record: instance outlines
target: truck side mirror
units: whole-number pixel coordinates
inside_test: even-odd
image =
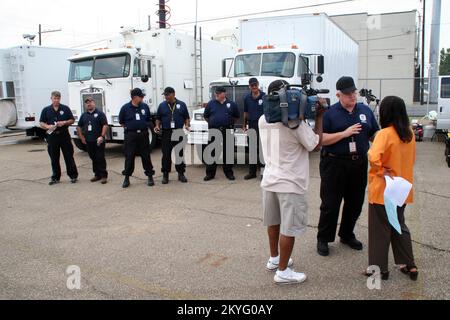
[[[147,78],[149,74],[148,65],[148,61],[143,59],[139,60],[139,65],[141,77],[147,76]]]
[[[324,57],[323,55],[319,55],[317,58],[317,72],[318,74],[322,74],[326,73],[324,71]]]
[[[234,60],[233,58],[227,58],[222,60],[222,77],[228,77],[230,71],[233,64]]]
[[[149,80],[149,76],[147,75],[143,75],[141,76],[141,80],[143,83],[147,83]]]

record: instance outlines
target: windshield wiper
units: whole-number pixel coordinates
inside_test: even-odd
[[[104,81],[105,80],[109,85],[112,85],[112,81],[111,83],[108,79],[105,79],[109,76],[107,74],[101,73],[97,73],[100,75],[105,77]]]
[[[249,72],[240,72],[242,73],[237,73],[236,76],[238,77],[242,75],[247,76],[251,76],[253,75]]]

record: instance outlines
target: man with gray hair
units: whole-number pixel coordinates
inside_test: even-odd
[[[59,183],[61,177],[60,152],[62,151],[66,166],[67,173],[70,178],[72,183],[76,183],[78,178],[78,173],[74,158],[74,150],[68,129],[75,121],[74,117],[69,107],[60,103],[61,98],[61,94],[58,90],[51,93],[51,98],[52,104],[44,108],[40,117],[40,127],[46,131],[46,140],[48,144],[48,151],[51,161],[52,169],[53,173],[49,185],[53,185]]]

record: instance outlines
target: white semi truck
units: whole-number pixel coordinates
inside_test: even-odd
[[[175,89],[177,98],[185,102],[191,114],[194,109],[203,103],[208,96],[209,87],[202,84],[208,84],[221,75],[221,62],[224,58],[233,56],[236,50],[233,46],[210,40],[202,40],[201,36],[178,32],[171,29],[161,29],[138,32],[131,29],[121,31],[121,36],[108,41],[108,48],[94,50],[70,57],[69,88],[69,104],[74,113],[75,119],[78,120],[84,109],[84,97],[88,95],[93,97],[97,107],[106,114],[110,127],[107,137],[107,142],[124,142],[124,129],[120,126],[118,117],[121,107],[130,100],[130,91],[134,88],[141,88],[146,94],[144,102],[148,104],[152,115],[156,114],[157,108],[164,98],[162,94],[165,87],[170,86]],[[83,145],[77,137],[76,128],[77,120],[70,129],[70,133],[77,147],[84,149]],[[150,127],[150,141],[152,148],[156,142],[156,135]]]
[[[210,93],[217,86],[223,86],[227,88],[227,96],[238,104],[242,119],[236,124],[235,137],[236,146],[247,146],[247,136],[242,132],[243,104],[243,99],[249,91],[248,81],[252,76],[259,79],[261,90],[266,92],[269,85],[272,81],[280,79],[287,81],[290,85],[304,85],[309,83],[313,89],[329,89],[330,93],[321,97],[330,98],[332,104],[337,101],[335,86],[336,81],[342,76],[352,76],[356,81],[358,73],[358,43],[336,24],[325,14],[309,14],[244,20],[240,20],[240,48],[238,53],[231,59],[224,60],[222,64],[222,78],[210,82]],[[194,110],[193,120],[191,125],[192,131],[189,142],[196,144],[206,144],[208,140],[208,126],[203,117],[203,109]]]
[[[0,127],[25,130],[28,136],[42,136],[46,133],[39,128],[39,120],[40,114],[43,108],[51,103],[50,100],[51,92],[58,89],[62,94],[62,103],[67,104],[68,98],[67,80],[69,64],[67,58],[83,50],[44,47],[24,45],[0,50]]]

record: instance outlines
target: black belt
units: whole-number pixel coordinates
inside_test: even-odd
[[[323,157],[329,157],[337,159],[350,160],[355,161],[365,159],[367,158],[367,155],[354,154],[342,155],[335,154],[325,151],[321,153]]]
[[[127,129],[126,128],[125,133],[133,132],[131,133],[143,133],[148,132],[148,129],[143,129],[133,130]]]

